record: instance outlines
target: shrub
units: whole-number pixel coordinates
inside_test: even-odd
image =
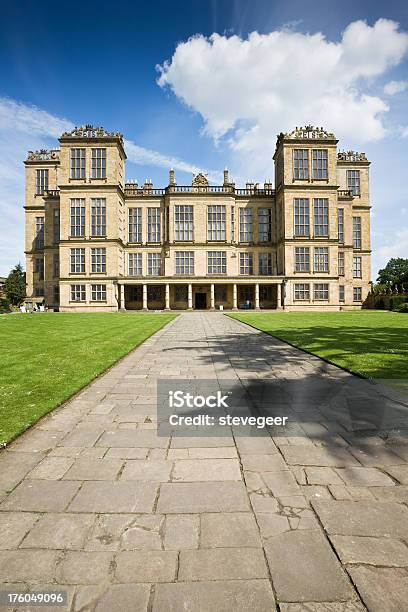
[[[407,313],[408,315],[408,302],[403,302],[405,303],[400,304],[395,310],[400,313]]]
[[[399,307],[407,301],[407,296],[401,295],[397,296],[392,296],[390,299],[390,309],[393,310],[398,310]]]

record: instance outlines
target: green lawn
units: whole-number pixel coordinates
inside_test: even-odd
[[[60,404],[174,318],[172,314],[153,314],[99,313],[91,314],[40,313],[34,314],[0,315],[0,444],[9,441],[32,425],[42,416]]]
[[[319,356],[333,363],[365,377],[379,379],[408,379],[408,315],[385,311],[363,311],[350,312],[328,312],[310,313],[298,312],[240,313],[228,315]]]

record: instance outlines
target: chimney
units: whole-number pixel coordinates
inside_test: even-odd
[[[224,171],[224,183],[223,181],[224,186],[228,186],[229,184],[229,173],[227,168],[225,168]]]
[[[169,185],[174,185],[176,184],[175,179],[175,175],[174,170],[172,167],[169,172]]]

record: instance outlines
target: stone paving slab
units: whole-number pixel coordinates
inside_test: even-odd
[[[0,588],[39,589],[48,585],[68,592],[68,612],[248,612],[360,612],[364,610],[402,612],[408,599],[408,431],[384,431],[372,429],[378,411],[394,410],[397,396],[243,324],[216,312],[182,314],[71,400],[45,418],[0,453]],[[279,386],[279,409],[290,415],[285,435],[271,431],[244,432],[235,426],[227,436],[157,436],[156,383],[160,377],[195,379],[211,380],[224,390],[231,380],[251,391],[256,380],[275,381]],[[303,390],[288,401],[287,394],[301,381]],[[260,399],[258,409],[267,409],[269,400]],[[328,388],[337,392],[327,395]]]

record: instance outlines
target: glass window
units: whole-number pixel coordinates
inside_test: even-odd
[[[106,248],[91,248],[91,273],[106,273]]]
[[[36,170],[36,193],[37,195],[41,195],[46,191],[48,190],[49,174],[49,170],[47,169],[40,169]]]
[[[91,300],[94,301],[106,301],[107,297],[106,290],[106,285],[100,284],[94,284],[96,285],[91,285]]]
[[[328,199],[324,198],[318,198],[314,200],[314,236],[317,237],[324,236],[328,236],[329,213],[328,206]]]
[[[36,220],[36,229],[35,246],[38,250],[44,248],[44,217],[36,217],[35,222]]]
[[[106,236],[106,199],[102,198],[91,198],[91,236]]]
[[[128,253],[128,272],[129,276],[142,276],[142,253]]]
[[[227,301],[227,288],[223,285],[215,285],[215,289],[214,293],[215,301],[218,304],[223,303]]]
[[[314,284],[314,299],[317,300],[328,300],[329,298],[329,285],[325,283],[316,283],[318,284]]]
[[[128,242],[135,243],[142,242],[142,208],[129,208],[128,217],[128,231],[129,229],[128,238]]]
[[[338,208],[338,241],[343,244],[344,242],[344,209],[340,208],[339,210]]]
[[[353,244],[354,248],[359,249],[361,249],[361,238],[362,240],[361,231],[361,217],[359,216],[355,216],[357,217],[353,217]]]
[[[310,285],[308,284],[300,283],[296,283],[294,286],[294,299],[297,300],[309,300],[310,298]]]
[[[60,296],[59,285],[55,285],[54,288],[54,303],[57,304],[59,303]]]
[[[177,251],[176,254],[176,274],[189,275],[194,274],[194,251]]]
[[[72,148],[71,151],[71,168],[70,179],[85,179],[85,148]]]
[[[85,199],[80,198],[70,199],[70,215],[71,237],[84,237],[85,233]]]
[[[85,248],[72,248],[70,251],[70,269],[71,273],[76,274],[81,274],[85,273]]]
[[[344,276],[345,274],[345,253],[340,251],[338,253],[338,275],[340,276]]]
[[[175,241],[193,241],[193,206],[189,205],[175,205]]]
[[[60,210],[58,209],[54,209],[53,224],[53,239],[54,243],[58,243],[60,239]]]
[[[362,288],[360,287],[354,287],[353,290],[353,301],[356,302],[361,302],[362,300]]]
[[[226,241],[226,207],[222,205],[212,205],[207,207],[208,229],[208,241]]]
[[[328,151],[324,149],[316,149],[312,151],[313,169],[313,178],[318,180],[323,179],[328,179]]]
[[[271,242],[271,209],[267,208],[259,208],[258,211],[258,238],[259,242]]]
[[[295,236],[309,236],[309,199],[294,198],[294,216]]]
[[[234,242],[235,242],[235,207],[233,206],[231,206],[231,241]]]
[[[259,253],[259,257],[258,261],[259,267],[259,275],[272,275],[272,254],[270,253]]]
[[[340,285],[339,288],[339,300],[340,302],[344,302],[345,300],[345,287],[342,285]]]
[[[147,237],[148,242],[160,242],[161,236],[160,212],[160,208],[156,207],[152,208],[149,207],[147,210],[148,214],[148,239]]]
[[[362,276],[362,258],[357,256],[358,257],[353,257],[353,277],[356,278],[361,278]]]
[[[91,171],[91,178],[106,178],[106,148],[96,148],[92,150],[92,155],[91,160],[92,164]]]
[[[314,249],[314,272],[329,272],[329,251],[328,247],[318,247]]]
[[[227,270],[226,259],[226,252],[220,251],[207,251],[207,266],[208,274],[226,274]]]
[[[148,275],[155,276],[160,276],[161,274],[161,254],[159,253],[148,253],[147,257],[148,265],[148,269],[147,271]]]
[[[44,280],[44,258],[42,257],[38,257],[36,258],[35,259],[35,266],[34,270],[38,275],[38,280]]]
[[[360,195],[360,171],[358,170],[347,170],[347,185],[349,190],[351,190],[352,194],[356,196]]]
[[[53,257],[53,277],[55,278],[59,277],[60,269],[60,263],[59,256],[58,254],[54,254]]]
[[[308,149],[295,149],[293,153],[294,155],[294,179],[298,179],[302,180],[310,178],[309,177]]]
[[[188,287],[185,285],[177,285],[175,288],[175,301],[178,302],[187,302],[188,298]]]
[[[245,275],[252,275],[253,273],[253,254],[251,253],[240,253],[240,274]]]
[[[240,242],[251,242],[253,239],[253,221],[252,208],[240,208]]]
[[[86,290],[85,285],[75,284],[76,285],[71,285],[71,301],[79,301],[84,302],[86,299]]]
[[[295,272],[310,272],[310,251],[309,247],[295,247]]]

